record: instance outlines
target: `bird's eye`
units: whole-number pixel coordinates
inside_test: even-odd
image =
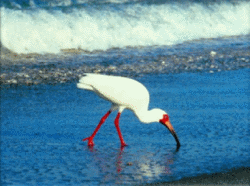
[[[168,121],[169,120],[169,116],[166,114],[163,115],[164,120]]]

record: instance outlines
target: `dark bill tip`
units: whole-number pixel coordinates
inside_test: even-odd
[[[175,132],[172,133],[171,131],[172,134],[176,141],[177,145],[176,151],[178,151],[181,145],[177,136]]]
[[[167,127],[175,139],[177,144],[177,148],[176,151],[178,151],[180,147],[181,146],[177,135],[172,125],[169,121],[165,121],[167,122],[160,122],[166,127]]]

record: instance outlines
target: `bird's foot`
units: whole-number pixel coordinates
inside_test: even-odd
[[[121,142],[121,147],[129,146],[125,143],[125,142]]]
[[[93,138],[92,137],[88,137],[86,138],[85,138],[81,141],[85,141],[88,140],[88,146],[91,146],[89,147],[94,146]]]

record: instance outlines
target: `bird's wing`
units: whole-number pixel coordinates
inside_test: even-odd
[[[101,97],[115,104],[119,105],[123,105],[133,110],[136,109],[144,108],[148,108],[149,100],[149,94],[146,88],[140,83],[132,79],[118,76],[112,76],[96,74],[87,73],[84,77],[82,77],[77,85],[80,89],[82,87],[85,89],[94,91],[97,94]]]

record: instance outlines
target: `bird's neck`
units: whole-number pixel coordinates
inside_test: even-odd
[[[158,121],[153,118],[155,118],[154,115],[153,109],[151,110],[143,110],[135,112],[135,114],[140,121],[144,123],[149,123],[156,122]]]

